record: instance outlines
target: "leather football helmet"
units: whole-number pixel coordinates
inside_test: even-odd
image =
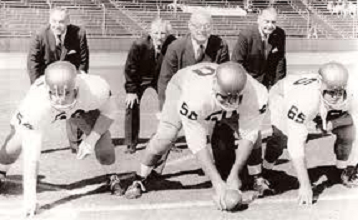
[[[347,94],[346,89],[348,82],[348,76],[349,78],[348,70],[341,64],[337,62],[330,62],[321,66],[318,72],[319,72],[321,79],[321,90],[322,98],[325,104],[331,108],[336,109],[340,109],[346,103],[347,99]]]
[[[77,71],[74,65],[69,62],[63,61],[60,61],[53,63],[48,66],[45,71],[45,84],[48,90],[51,104],[56,110],[64,111],[72,109],[76,105],[77,91],[78,91],[76,81]]]
[[[242,97],[242,91],[244,90],[247,80],[247,73],[243,66],[237,63],[233,62],[227,62],[218,66],[214,80],[214,84],[213,88],[216,99],[218,103],[224,110],[228,111],[232,111],[238,108]]]

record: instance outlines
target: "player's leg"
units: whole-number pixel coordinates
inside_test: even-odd
[[[215,165],[222,179],[226,180],[228,176],[235,161],[235,141],[234,132],[230,126],[224,123],[217,122],[213,130],[213,133],[211,137],[211,143]]]
[[[2,186],[5,180],[6,174],[11,165],[12,164],[17,160],[21,152],[21,144],[22,140],[20,135],[16,130],[14,126],[10,125],[10,132],[5,139],[3,144],[2,145],[0,151],[0,187]]]
[[[253,149],[248,159],[247,165],[248,167],[248,174],[253,177],[253,189],[258,192],[258,196],[261,197],[268,195],[272,195],[274,194],[274,190],[270,187],[270,183],[269,182],[264,175],[263,171],[262,170],[262,141],[261,132],[259,132],[258,137],[255,143],[254,144]]]
[[[137,178],[129,188],[126,193],[126,197],[131,199],[139,197],[145,189],[143,184],[149,183],[149,177],[153,170],[161,161],[163,156],[168,152],[175,141],[177,137],[178,133],[181,128],[181,123],[179,115],[177,109],[177,101],[180,95],[180,90],[176,87],[170,84],[169,84],[166,91],[167,95],[167,99],[163,107],[159,124],[156,132],[149,142],[147,146],[145,151],[144,156],[140,165],[140,170],[137,174]]]
[[[135,153],[136,149],[136,145],[138,144],[138,140],[140,121],[140,105],[139,103],[134,103],[132,107],[126,107],[125,114],[125,143],[127,146],[125,153],[129,153],[131,154]],[[139,99],[140,94],[136,94],[138,95],[138,102],[140,102],[140,97]]]
[[[340,180],[345,186],[350,187],[354,187],[358,186],[358,180],[354,174],[354,167],[348,166],[348,162],[350,154],[352,150],[352,146],[355,139],[355,127],[353,124],[347,126],[339,127],[333,130],[332,129],[332,133],[336,135],[336,140],[334,144],[334,152],[336,156],[336,165],[337,171],[336,180]]]
[[[115,151],[114,146],[112,142],[111,135],[109,131],[107,131],[101,135],[100,139],[96,143],[94,152],[97,160],[104,169],[109,179],[109,188],[112,194],[119,195],[123,195],[124,191],[117,175],[113,174],[113,170],[117,168],[114,166],[115,162]],[[70,119],[77,127],[87,135],[89,135],[98,118],[100,114],[99,110],[94,110],[88,112],[75,115]]]
[[[66,120],[66,131],[67,137],[69,141],[70,148],[72,153],[77,153],[79,144],[80,144],[82,140],[81,138],[83,134],[83,132],[76,126],[72,123],[71,124],[71,120]]]

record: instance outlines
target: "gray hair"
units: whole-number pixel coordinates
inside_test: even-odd
[[[160,27],[165,27],[165,29],[168,34],[172,32],[172,26],[170,22],[166,20],[164,20],[160,18],[157,18],[152,21],[150,26],[151,30],[155,27],[162,26]]]

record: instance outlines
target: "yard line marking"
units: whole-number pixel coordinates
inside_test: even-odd
[[[204,207],[214,207],[213,201],[191,201],[187,202],[179,202],[161,203],[137,204],[112,205],[108,206],[89,204],[86,206],[76,208],[63,206],[60,206],[54,209],[55,212],[60,211],[70,210],[78,212],[94,212],[117,211],[125,211],[148,210],[176,209]],[[296,198],[266,198],[264,199],[259,199],[252,202],[252,204],[264,205],[265,204],[290,203],[298,201]],[[347,195],[341,195],[323,196],[319,198],[319,201],[329,201],[354,200],[358,200],[358,195],[349,194]]]

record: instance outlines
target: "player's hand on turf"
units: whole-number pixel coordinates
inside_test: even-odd
[[[214,184],[215,193],[213,197],[214,202],[216,206],[219,210],[223,211],[227,209],[224,199],[225,194],[227,189],[227,184],[226,186],[225,182],[221,181],[220,183]]]
[[[32,201],[26,201],[24,205],[24,214],[25,218],[33,218],[37,213],[39,209],[39,205],[37,204],[36,200]]]
[[[298,204],[301,205],[308,205],[308,206],[312,205],[313,201],[313,193],[312,188],[309,184],[308,186],[300,186],[299,190],[298,191]]]
[[[79,146],[79,147],[77,155],[77,159],[83,159],[88,156],[94,153],[95,146],[99,139],[100,139],[100,135],[94,132],[91,132],[81,143]]]
[[[230,174],[227,179],[226,183],[228,188],[231,189],[240,190],[241,186],[242,186],[242,182],[237,174],[231,175],[233,174]]]
[[[138,97],[136,93],[128,93],[126,97],[125,104],[126,104],[126,108],[128,108],[132,109],[135,103],[139,104],[137,103],[139,103]]]

